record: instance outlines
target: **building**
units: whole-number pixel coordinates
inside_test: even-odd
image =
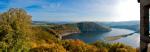
[[[150,4],[150,0],[138,0],[138,1],[140,4],[140,31],[141,29],[140,34],[141,35],[140,38],[141,43],[140,41],[141,48],[141,52],[147,52],[148,49],[149,50],[150,50],[150,47],[148,48],[148,44],[150,44],[149,29],[149,12]],[[144,43],[143,44],[143,42],[144,42]],[[148,52],[150,52],[150,51],[149,51]]]

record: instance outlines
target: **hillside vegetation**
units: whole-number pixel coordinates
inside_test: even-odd
[[[71,34],[82,33],[94,33],[92,32],[102,33],[111,31],[111,28],[110,28],[106,26],[99,25],[93,22],[83,22],[73,23],[61,24],[47,23],[49,22],[44,23],[46,22],[35,22],[31,25],[35,27],[40,27],[44,28],[48,31],[52,33],[56,36],[60,38],[62,38],[62,36],[66,36]]]
[[[138,21],[124,21],[122,22],[96,22],[96,23],[105,25],[106,26],[110,26],[112,28],[119,28],[132,30],[137,32],[138,34],[140,30],[140,22]]]
[[[93,22],[79,22],[81,23],[77,23],[77,25],[81,31],[82,32],[86,33],[87,32],[106,32],[111,31],[111,28],[102,26],[97,24]]]
[[[8,10],[8,11],[1,14],[0,15],[0,52],[138,52],[138,49],[134,48],[130,46],[119,43],[115,43],[111,44],[102,42],[99,41],[94,43],[88,44],[87,44],[80,40],[70,40],[72,39],[66,40],[62,40],[56,37],[57,32],[59,34],[65,33],[61,31],[70,32],[78,31],[78,28],[71,28],[74,27],[69,25],[61,26],[63,25],[53,26],[45,26],[47,27],[39,26],[32,26],[31,20],[31,16],[27,14],[27,12],[22,9],[18,8],[12,8]],[[68,30],[68,29],[72,29],[73,30]],[[49,32],[49,28],[51,29]]]

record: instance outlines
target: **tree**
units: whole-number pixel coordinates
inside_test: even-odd
[[[30,28],[31,30],[31,16],[26,13],[23,9],[17,8],[12,8],[10,9],[8,10],[10,11],[5,12],[0,15],[0,24],[1,22],[0,27],[0,42],[8,46],[4,46],[2,45],[1,47],[6,49],[7,50],[11,51],[13,52],[13,51],[17,52],[22,51],[27,49],[25,48],[27,43],[27,40],[30,39],[26,37],[30,35],[31,35]]]

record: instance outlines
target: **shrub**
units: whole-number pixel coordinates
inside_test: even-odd
[[[63,47],[63,46],[56,44],[47,44],[46,46],[40,45],[42,46],[30,49],[30,52],[66,52],[66,51]]]

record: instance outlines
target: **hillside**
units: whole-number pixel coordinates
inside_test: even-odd
[[[62,25],[57,25],[53,27],[50,27],[49,30],[50,31],[56,34],[56,35],[63,36],[64,36],[75,33],[80,33],[80,29],[75,25],[71,24],[64,24]]]
[[[52,33],[59,37],[64,36],[75,33],[84,33],[95,32],[104,33],[102,32],[107,32],[111,31],[111,28],[110,28],[106,26],[102,26],[97,24],[93,22],[81,22],[77,23],[72,23],[62,24],[48,23],[42,23],[42,25],[38,23],[33,24],[33,26],[40,26],[46,28],[48,28],[46,29],[50,32],[54,32]]]
[[[93,22],[79,22],[81,23],[77,23],[77,25],[81,32],[85,33],[88,32],[106,32],[111,31],[111,28],[110,28],[106,26],[102,26],[97,24]]]
[[[63,36],[74,33],[85,33],[90,32],[88,33],[93,32],[100,32],[100,33],[112,31],[110,30],[112,29],[106,26],[99,25],[93,22],[85,22],[71,23],[63,24],[49,23],[42,23],[42,26],[40,23],[42,22],[38,23],[33,24],[35,27],[35,24],[37,24],[37,26],[41,26],[45,27],[48,26],[48,30],[54,32],[55,32],[55,34]],[[48,25],[43,25],[46,24]]]
[[[133,30],[137,32],[139,32],[140,28],[140,22],[138,21],[125,21],[121,22],[95,22],[98,24],[102,24],[106,26],[110,26],[112,28],[120,28]]]

